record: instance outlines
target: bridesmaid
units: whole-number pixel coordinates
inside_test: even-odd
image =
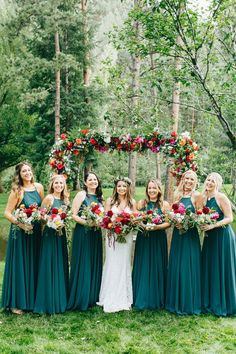
[[[207,176],[204,186],[203,195],[206,207],[213,209],[219,213],[219,219],[214,225],[205,225],[201,228],[207,232],[203,245],[202,258],[202,299],[203,311],[212,313],[218,316],[225,316],[236,315],[236,239],[235,234],[229,224],[233,221],[233,217],[231,205],[229,200],[225,194],[219,192],[222,184],[222,177],[217,173],[212,173]]]
[[[71,270],[70,277],[70,292],[68,304],[68,309],[85,311],[90,307],[96,304],[98,300],[102,273],[102,235],[101,230],[86,227],[86,220],[82,218],[78,215],[80,210],[83,205],[88,206],[93,202],[102,204],[103,202],[101,183],[97,176],[94,172],[89,172],[85,177],[84,186],[84,190],[77,193],[72,204],[72,215],[77,224],[75,228],[74,233],[72,248]]]
[[[173,234],[171,245],[168,270],[167,285],[166,309],[172,312],[183,315],[190,314],[200,314],[201,310],[201,280],[200,276],[201,272],[201,253],[199,236],[196,228],[193,228],[184,233],[180,233],[178,229],[175,226]],[[175,200],[177,203],[181,202],[194,213],[200,202],[200,194],[195,191],[197,183],[197,174],[190,169],[183,174],[175,195]]]
[[[62,229],[62,235],[58,235],[57,231],[52,228],[45,226],[43,233],[39,264],[39,271],[36,295],[36,299],[34,307],[34,313],[45,313],[52,314],[65,312],[67,306],[69,273],[68,264],[67,242],[65,228]],[[61,175],[54,175],[51,180],[49,187],[49,193],[42,202],[42,206],[47,208],[48,210],[54,208],[59,208],[63,205],[68,205],[69,201],[66,186],[65,178]]]
[[[165,230],[171,225],[165,221],[162,224],[154,226],[151,228],[146,228],[146,233],[148,230],[148,235],[145,235],[144,232],[138,232],[135,249],[133,271],[133,285],[134,307],[141,310],[146,309],[159,309],[164,307],[165,303],[165,296],[167,269],[168,252],[167,251],[167,238]],[[162,193],[161,184],[159,180],[152,179],[148,181],[146,188],[146,200],[141,200],[138,204],[138,209],[145,211],[149,210],[156,211],[159,215],[164,214],[169,208],[168,202],[164,201]]]
[[[35,203],[40,206],[44,194],[42,185],[34,182],[34,178],[30,164],[27,162],[21,162],[16,166],[13,181],[12,189],[9,196],[4,216],[11,222],[10,232],[8,242],[3,283],[2,296],[2,307],[6,309],[10,309],[12,313],[20,315],[25,311],[29,311],[33,310],[38,272],[38,265],[40,246],[41,232],[41,228],[39,223],[33,226],[27,226],[18,222],[14,216],[14,211],[19,205],[24,204],[26,208]],[[33,234],[28,235],[24,231],[28,231],[33,228]],[[14,224],[19,227],[14,231],[13,228]]]

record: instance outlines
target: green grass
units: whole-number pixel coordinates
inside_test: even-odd
[[[44,316],[29,314],[17,316],[4,312],[0,313],[0,353],[8,354],[12,353],[58,353],[62,354],[69,353],[131,353],[217,353],[236,352],[236,318],[218,318],[210,315],[192,316],[177,316],[164,311],[145,311],[139,312],[135,311],[106,314],[97,306],[85,312],[68,312],[62,315]],[[0,275],[2,279],[3,261],[0,265]]]

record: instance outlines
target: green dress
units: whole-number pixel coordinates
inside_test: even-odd
[[[159,309],[164,307],[165,303],[165,295],[168,257],[167,248],[167,238],[165,230],[158,230],[154,231],[150,231],[147,236],[142,232],[138,232],[135,248],[133,270],[132,278],[133,282],[133,306],[139,310],[148,309]],[[153,210],[156,203],[150,202],[146,205],[146,210]],[[159,208],[157,213],[161,214],[161,210]]]
[[[199,237],[197,229],[193,228],[182,234],[180,234],[177,228],[174,228],[171,246],[168,269],[166,297],[166,309],[172,312],[183,315],[190,314],[200,314],[201,310],[201,253]],[[182,203],[194,213],[195,210],[190,197],[184,197],[179,201]]]
[[[100,229],[89,228],[77,223],[74,231],[72,247],[71,272],[70,273],[70,292],[68,304],[68,309],[73,310],[80,310],[84,311],[96,304],[99,298],[99,293],[101,284],[102,268],[102,234]],[[87,194],[82,206],[87,206],[94,202],[98,203],[98,200],[96,196]]]
[[[12,229],[16,227],[11,224],[7,248],[7,253],[5,263],[5,268],[3,281],[2,298],[2,307],[6,309],[15,308],[28,311],[33,310],[37,282],[39,257],[41,237],[41,225],[38,223],[34,223],[33,234],[27,234],[21,229]],[[40,206],[41,204],[41,200],[40,196],[36,190],[32,191],[24,191],[24,195],[20,205],[24,204],[27,209],[31,204],[36,203]]]
[[[65,312],[67,307],[68,293],[69,270],[68,265],[68,256],[66,234],[65,229],[62,229],[62,235],[58,235],[57,231],[47,226],[46,225],[43,232],[39,264],[39,270],[35,303],[33,312],[38,313],[45,313],[52,314]],[[64,202],[58,199],[54,199],[52,208],[59,208]]]
[[[224,227],[217,228],[207,231],[205,239],[204,240],[202,254],[202,300],[203,312],[209,312],[219,316],[225,316],[236,315],[236,235],[229,224]],[[207,201],[206,207],[213,209],[219,213],[219,220],[223,220],[224,216],[222,211],[219,207],[214,197]]]

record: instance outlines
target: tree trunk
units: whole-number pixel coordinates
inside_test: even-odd
[[[55,108],[55,141],[59,139],[60,135],[60,70],[58,66],[59,64],[57,60],[56,75],[56,89]],[[56,31],[55,36],[55,47],[56,59],[58,59],[60,53],[59,38],[59,33],[60,32]]]
[[[88,0],[81,0],[81,8],[83,16],[83,44],[86,49],[85,50],[85,54],[83,62],[83,73],[84,93],[84,97],[85,103],[88,103],[88,99],[87,88],[90,84],[91,68],[90,70],[89,64],[90,58],[90,54],[86,47],[88,46],[88,34],[87,36],[88,31],[88,27],[87,23],[86,12],[88,8]]]
[[[178,130],[179,115],[180,101],[180,81],[176,81],[174,84],[173,88],[172,99],[172,111],[171,115],[172,119],[172,130],[177,132]],[[173,202],[174,190],[174,178],[171,173],[170,171],[170,167],[168,165],[166,173],[167,179],[166,177],[165,192],[165,198],[168,202],[172,203]],[[177,73],[181,70],[181,58],[177,56],[176,55],[175,62],[175,69]],[[181,40],[180,36],[177,36],[176,40],[176,44],[179,45],[181,44]]]
[[[133,93],[132,98],[132,105],[134,109],[138,104],[138,94],[140,86],[140,79],[139,81],[140,73],[140,57],[136,56],[137,55],[132,55],[132,89]],[[129,172],[128,170],[129,177],[132,181],[133,187],[133,192],[135,191],[136,177],[137,154],[138,153],[131,152],[129,155]],[[134,21],[134,27],[136,34],[137,37],[138,35],[139,29],[139,25],[138,21]],[[134,6],[138,5],[138,0],[134,0]]]
[[[160,180],[161,180],[161,164],[160,153],[158,153],[157,152],[155,161],[156,165],[156,178]],[[153,106],[155,105],[156,101],[157,94],[157,90],[156,90],[155,86],[151,88],[152,100]],[[154,62],[155,58],[153,53],[150,53],[150,64],[152,71],[153,73],[154,71],[155,64]],[[158,121],[155,122],[158,123]]]

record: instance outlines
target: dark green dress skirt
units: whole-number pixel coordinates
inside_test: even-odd
[[[150,231],[147,236],[143,232],[138,232],[135,248],[133,270],[132,278],[133,282],[133,306],[137,309],[141,310],[146,309],[159,309],[165,307],[165,297],[168,255],[167,250],[167,239],[165,230],[159,230],[155,231]],[[149,202],[146,209],[149,210],[149,209],[153,210],[155,203]],[[161,209],[157,211],[161,214]]]
[[[41,236],[41,227],[39,223],[35,223],[33,230],[33,234],[27,234],[21,229],[12,230],[15,226],[11,225],[10,230],[7,248],[7,253],[5,263],[5,268],[3,281],[2,298],[2,307],[6,309],[15,308],[28,311],[33,310],[35,298],[38,270]],[[41,199],[37,191],[25,191],[23,199],[20,204],[24,204],[27,208],[34,203],[41,205]]]
[[[202,254],[202,300],[203,312],[207,312],[212,313],[218,316],[229,316],[236,315],[236,236],[230,225],[214,229],[207,232],[204,240]],[[206,206],[213,209],[218,212],[220,216],[219,220],[222,220],[224,217],[223,213],[219,207],[214,197],[207,201]]]
[[[201,252],[198,232],[196,228],[189,229],[186,233],[180,234],[178,229],[174,228],[169,259],[167,282],[166,299],[166,309],[172,312],[183,315],[192,314],[200,314],[201,310]],[[179,201],[189,208],[194,212],[194,207],[190,197],[185,197]]]
[[[37,285],[36,298],[34,308],[34,313],[45,313],[52,314],[65,312],[67,307],[69,278],[67,243],[65,229],[62,230],[63,234],[59,236],[57,231],[49,227],[45,226],[42,238],[39,266],[39,272]],[[62,201],[55,198],[52,207],[58,208],[62,205]]]
[[[90,307],[95,305],[99,298],[99,293],[101,284],[102,268],[102,235],[101,230],[96,230],[93,228],[87,228],[79,224],[76,224],[73,237],[71,266],[70,279],[70,292],[68,304],[68,309],[85,311]],[[96,195],[87,195],[83,203],[85,205],[89,205],[93,202],[99,203]]]

